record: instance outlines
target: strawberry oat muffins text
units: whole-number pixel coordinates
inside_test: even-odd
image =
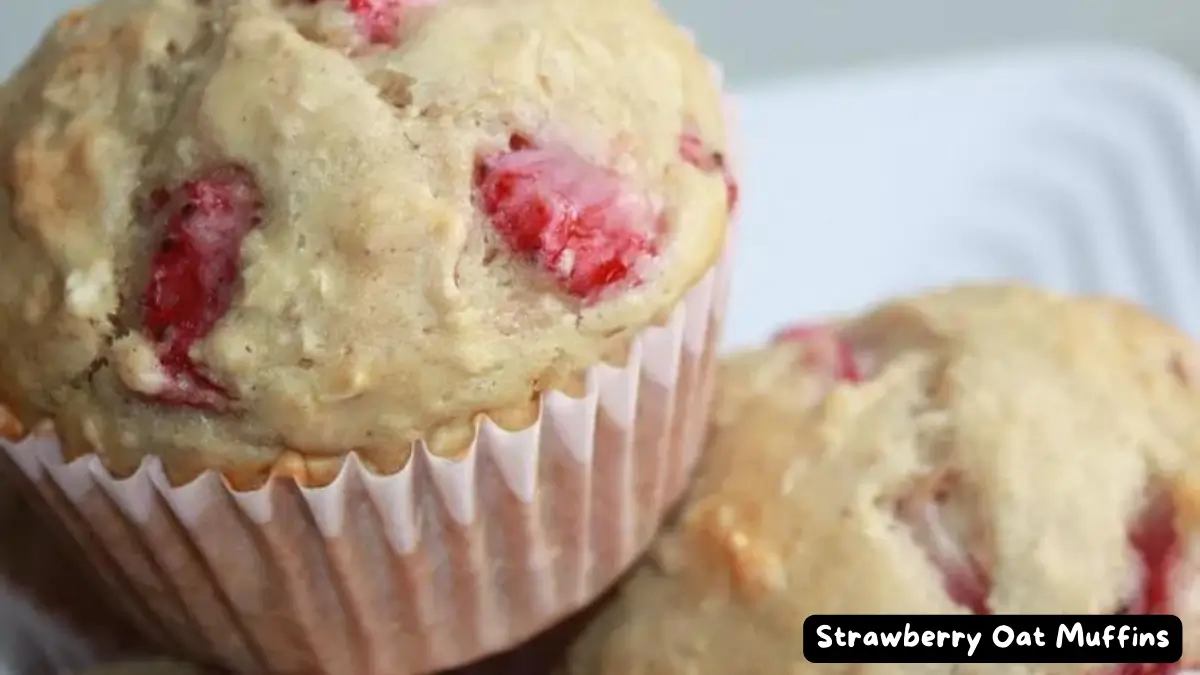
[[[148,632],[180,652],[246,672],[415,673],[451,666],[513,643],[595,597],[646,544],[664,508],[680,493],[705,425],[715,342],[723,309],[727,235],[737,197],[716,70],[649,0],[105,0],[65,15],[0,92],[0,399],[7,411],[9,467],[41,491]]]
[[[810,664],[802,657],[801,624],[811,614],[1064,614],[1159,613],[1180,615],[1185,628],[1184,663],[1200,663],[1200,585],[1200,349],[1180,333],[1134,307],[1109,299],[1067,298],[1020,286],[969,286],[893,302],[841,325],[787,330],[768,348],[731,357],[721,365],[710,441],[681,517],[662,534],[651,556],[571,651],[570,675],[779,675],[805,673],[995,673],[1122,675],[1178,673],[1180,666]]]

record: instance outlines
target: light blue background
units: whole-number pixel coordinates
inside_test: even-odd
[[[1200,3],[1193,0],[661,0],[664,6],[698,33],[706,50],[725,63],[732,83],[739,84],[825,67],[928,56],[951,52],[1068,39],[1116,41],[1154,47],[1194,67],[1200,67]],[[0,74],[7,74],[34,43],[51,18],[77,3],[66,0],[0,0]]]

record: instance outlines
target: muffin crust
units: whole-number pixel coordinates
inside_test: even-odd
[[[896,301],[840,326],[789,331],[771,346],[723,362],[709,448],[681,517],[661,535],[652,555],[572,649],[567,671],[573,675],[773,675],[811,673],[1125,673],[1092,665],[817,665],[804,661],[800,627],[808,614],[1000,613],[1173,613],[1189,627],[1200,621],[1200,501],[1200,395],[1195,344],[1135,307],[1108,299],[1065,297],[1014,286],[971,286]],[[1200,662],[1200,641],[1185,633],[1184,663]],[[840,361],[849,354],[858,371]]]
[[[26,429],[49,417],[72,454],[97,451],[114,473],[128,473],[148,454],[160,455],[173,476],[211,468],[240,474],[357,452],[380,467],[402,466],[413,440],[427,439],[435,453],[451,454],[466,447],[479,414],[526,417],[541,390],[567,387],[584,369],[620,354],[634,333],[662,319],[719,256],[734,192],[723,170],[725,135],[717,78],[689,39],[648,0],[372,0],[106,0],[64,16],[0,93],[0,353],[0,397]],[[545,211],[565,222],[557,239],[510,221]],[[620,233],[620,244],[579,233],[584,217]],[[506,172],[486,183],[480,167]],[[178,299],[202,297],[203,308]]]

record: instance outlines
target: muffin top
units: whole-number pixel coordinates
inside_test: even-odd
[[[722,364],[710,443],[695,485],[677,522],[670,525],[617,599],[571,649],[571,675],[773,675],[811,673],[1097,673],[1095,665],[1051,665],[1028,671],[1029,665],[814,665],[803,659],[800,627],[809,614],[1100,613],[1179,614],[1187,626],[1200,620],[1200,352],[1187,338],[1133,306],[1106,299],[1072,299],[1022,287],[974,286],[894,302],[841,325],[788,330],[769,348],[732,357]],[[1184,661],[1200,662],[1200,634],[1191,634],[1185,647]]]
[[[565,386],[588,367],[622,352],[634,333],[663,319],[719,256],[737,188],[725,166],[725,132],[717,74],[683,31],[645,0],[105,0],[62,17],[0,93],[0,397],[27,429],[37,420],[52,418],[72,452],[98,451],[115,472],[131,471],[145,454],[163,455],[169,468],[242,470],[274,464],[284,455],[401,454],[419,437],[446,455],[467,446],[477,413],[527,410],[538,391]]]

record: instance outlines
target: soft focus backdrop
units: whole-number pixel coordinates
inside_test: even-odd
[[[725,63],[732,82],[736,85],[822,68],[1060,40],[1090,40],[1115,41],[1153,47],[1200,70],[1200,3],[1193,0],[660,0],[665,7],[698,33],[706,49]],[[52,17],[78,2],[67,0],[0,0],[0,75],[6,75],[33,44]]]

